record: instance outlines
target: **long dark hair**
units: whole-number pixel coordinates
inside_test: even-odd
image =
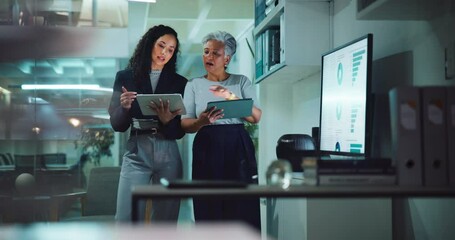
[[[172,28],[168,26],[162,25],[156,25],[149,29],[142,37],[137,45],[135,50],[132,56],[129,61],[127,68],[132,69],[135,82],[139,85],[143,80],[149,79],[149,75],[151,66],[151,52],[155,43],[156,43],[157,39],[164,35],[169,34],[175,36],[176,40],[176,45],[174,53],[170,60],[165,65],[162,71],[165,72],[165,71],[176,72],[177,55],[179,52],[179,42],[177,32]]]

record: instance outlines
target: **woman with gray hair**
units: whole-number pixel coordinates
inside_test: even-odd
[[[197,132],[193,144],[192,180],[220,180],[239,181],[249,184],[257,183],[257,166],[253,142],[244,126],[244,122],[258,123],[261,117],[262,112],[259,107],[254,87],[249,79],[244,75],[228,73],[226,69],[236,51],[236,40],[230,33],[219,31],[207,34],[203,39],[203,63],[207,73],[203,76],[195,78],[189,81],[185,88],[184,99],[186,115],[182,115],[181,125],[185,132],[192,133]],[[222,221],[245,221],[260,230],[259,198],[237,200],[207,199],[193,198],[195,221],[215,220]],[[222,109],[207,109],[207,103],[213,101],[242,99],[243,98],[251,98],[254,102],[251,115],[241,118],[224,118]]]

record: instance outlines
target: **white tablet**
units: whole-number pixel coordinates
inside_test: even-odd
[[[170,104],[170,111],[175,111],[179,109],[182,109],[181,115],[186,114],[186,111],[181,94],[137,94],[137,100],[143,115],[157,115],[155,111],[151,108],[149,106],[150,103],[153,102],[156,104],[160,104],[160,100],[165,101],[169,100]]]

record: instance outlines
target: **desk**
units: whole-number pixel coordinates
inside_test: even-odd
[[[271,197],[297,198],[301,197],[310,198],[368,198],[391,197],[455,197],[455,188],[443,187],[407,187],[405,188],[397,186],[312,186],[294,185],[287,189],[283,189],[277,186],[255,185],[250,185],[245,188],[191,188],[171,189],[158,185],[147,185],[134,188],[132,193],[133,201],[133,207],[136,207],[137,200],[152,198],[167,198],[176,197],[180,198],[189,197],[211,197],[218,196],[238,198],[239,197]]]
[[[138,204],[139,200],[154,198],[178,198],[205,197],[209,198],[223,196],[223,198],[260,197],[273,198],[373,198],[392,198],[392,230],[394,239],[402,239],[402,229],[395,227],[400,225],[403,220],[401,207],[403,200],[411,197],[428,198],[455,198],[455,188],[443,187],[410,187],[388,186],[312,186],[306,186],[298,185],[292,186],[288,189],[282,189],[278,187],[259,185],[251,185],[246,188],[216,189],[204,189],[200,188],[186,189],[170,189],[157,185],[150,186],[139,186],[134,189],[132,193],[132,210],[133,208],[132,218],[133,222],[138,222]]]
[[[1,222],[12,223],[25,223],[40,222],[44,221],[49,222],[53,222],[58,221],[61,209],[64,204],[70,204],[76,200],[85,197],[86,193],[82,191],[80,192],[59,193],[49,194],[26,196],[0,196],[0,217]]]
[[[29,173],[35,176],[36,187],[40,189],[41,192],[69,192],[75,188],[83,188],[83,181],[85,177],[80,169],[72,169],[65,167],[58,168],[40,169],[24,169],[13,167],[0,167],[0,193],[5,193],[12,192],[14,189],[16,179],[20,174],[25,173]]]

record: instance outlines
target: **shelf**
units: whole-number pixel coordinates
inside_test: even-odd
[[[280,24],[280,16],[284,11],[284,1],[279,1],[279,3],[261,22],[253,31],[254,36],[258,35],[262,33],[268,28],[272,26],[279,26]]]
[[[283,64],[279,64],[274,67],[268,74],[264,75],[254,81],[256,84],[261,83],[294,83],[301,80],[305,79],[311,76],[320,72],[320,66],[290,66]]]
[[[330,37],[330,3],[326,1],[290,0],[281,0],[274,8],[257,26],[253,31],[255,38],[256,60],[255,58],[256,72],[256,78],[255,83],[259,83],[264,81],[282,83],[292,83],[306,78],[320,71],[320,60],[321,54],[329,50],[330,45],[329,41]]]

